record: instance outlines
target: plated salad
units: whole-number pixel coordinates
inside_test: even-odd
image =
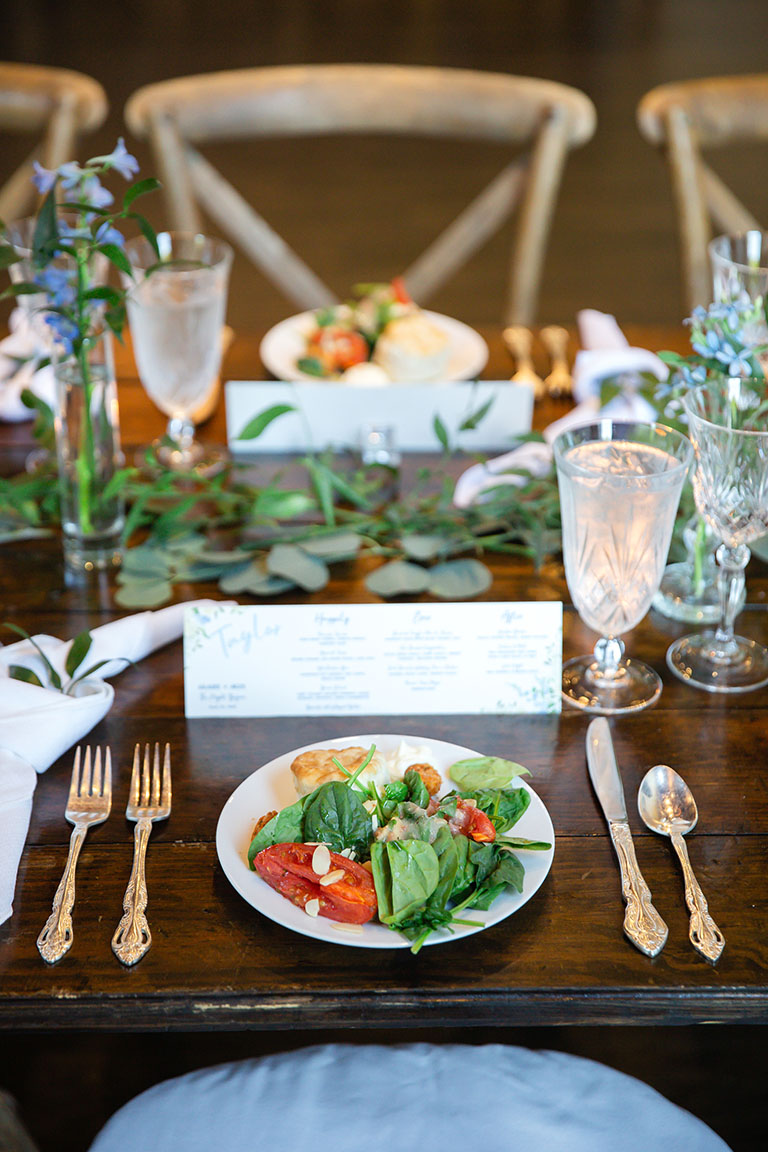
[[[389,283],[359,284],[353,290],[353,299],[343,304],[317,310],[314,314],[313,324],[306,336],[306,347],[296,364],[301,373],[319,378],[375,385],[400,380],[426,380],[435,377],[444,370],[450,355],[450,342],[446,334],[411,299],[402,280],[397,278]]]
[[[445,792],[441,774],[423,758],[415,762],[400,747],[392,765],[374,747],[315,750],[292,764],[297,788],[306,793],[278,812],[267,813],[258,820],[248,850],[248,866],[268,884],[311,917],[325,917],[354,931],[374,920],[411,940],[411,951],[417,953],[432,932],[457,925],[484,926],[481,920],[471,920],[471,909],[487,910],[504,890],[523,891],[524,867],[517,852],[549,851],[551,844],[508,834],[530,805],[531,793],[513,781],[528,771],[512,761],[486,756],[457,761],[447,771],[454,786]],[[406,767],[400,779],[397,768]],[[422,756],[428,749],[413,750]]]

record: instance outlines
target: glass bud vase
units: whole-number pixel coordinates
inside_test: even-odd
[[[119,415],[111,333],[106,332],[84,343],[79,353],[59,360],[55,365],[56,387],[55,426],[63,548],[65,564],[70,573],[82,573],[119,567],[122,557],[121,535],[124,525],[123,499],[113,483],[115,475],[124,463],[120,443]]]
[[[652,607],[662,615],[675,620],[691,623],[715,623],[719,620],[721,608],[717,565],[715,559],[715,553],[720,542],[713,530],[699,514],[695,513],[685,526],[683,536],[687,556],[684,561],[668,565],[665,569],[660,586],[652,602]],[[739,611],[744,606],[743,589]]]

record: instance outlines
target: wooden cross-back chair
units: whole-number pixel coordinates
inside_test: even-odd
[[[768,74],[701,79],[665,84],[649,91],[640,102],[637,112],[638,125],[643,136],[663,151],[668,162],[676,208],[686,304],[690,310],[699,305],[707,305],[712,299],[712,279],[707,250],[710,239],[717,233],[741,233],[760,226],[755,217],[704,159],[703,154],[706,150],[741,142],[768,142]]]
[[[493,141],[528,148],[523,155],[515,155],[496,178],[402,275],[413,297],[422,303],[519,208],[519,219],[510,272],[510,288],[505,321],[531,324],[534,318],[547,238],[567,152],[589,140],[595,129],[595,109],[586,95],[568,86],[536,79],[447,68],[344,64],[254,68],[170,80],[141,88],[129,100],[124,114],[131,133],[151,141],[172,229],[195,229],[200,226],[199,207],[298,307],[313,308],[336,302],[337,297],[204,156],[198,146],[220,140],[341,134],[410,135]]]
[[[33,162],[37,159],[45,168],[55,168],[74,157],[80,135],[95,130],[104,122],[108,109],[107,99],[101,84],[86,75],[70,70],[14,63],[0,63],[0,131],[27,134],[36,138],[35,148],[21,165],[11,174],[0,188],[0,218],[6,222],[23,216],[31,208],[37,195],[31,180]]]

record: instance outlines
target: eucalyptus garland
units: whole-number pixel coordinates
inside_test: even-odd
[[[387,467],[368,468],[327,452],[307,455],[299,460],[304,486],[288,486],[280,472],[260,487],[249,482],[248,465],[233,464],[225,473],[206,479],[170,471],[153,460],[149,471],[126,467],[114,478],[113,487],[122,493],[128,509],[124,534],[126,549],[115,598],[125,608],[154,608],[172,600],[174,584],[216,580],[224,594],[268,597],[294,590],[316,592],[329,583],[332,565],[365,555],[378,561],[365,580],[370,591],[381,598],[424,593],[443,599],[466,599],[479,595],[491,585],[491,572],[478,558],[487,552],[527,556],[536,567],[560,551],[560,509],[554,468],[542,479],[520,468],[518,484],[501,483],[484,494],[484,501],[464,510],[453,505],[455,478],[448,465],[457,458],[442,424],[434,430],[443,453],[438,466],[420,468],[409,491],[398,491],[399,473]],[[53,454],[37,471],[0,480],[0,544],[54,533],[60,524]],[[42,447],[52,448],[52,417],[46,405],[26,393],[26,402],[36,409],[34,435]],[[258,417],[260,432],[268,421]]]

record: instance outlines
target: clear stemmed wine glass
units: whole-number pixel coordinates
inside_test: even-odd
[[[589,712],[614,715],[638,710],[652,704],[661,692],[661,681],[652,667],[624,656],[623,634],[636,626],[648,611],[666,560],[682,486],[693,457],[693,447],[683,434],[658,424],[618,423],[605,418],[594,424],[562,432],[553,445],[560,492],[564,560],[567,585],[580,616],[600,637],[593,652],[564,663],[562,694],[567,701]]]
[[[228,459],[224,447],[200,443],[196,438],[194,417],[216,385],[221,362],[221,335],[224,322],[232,249],[222,241],[196,233],[166,232],[157,234],[159,256],[144,236],[130,241],[125,249],[134,277],[123,277],[128,291],[127,308],[134,353],[141,382],[152,400],[169,419],[166,436],[151,445],[157,461],[174,470],[209,475],[221,469]]]
[[[734,634],[734,621],[743,598],[744,571],[750,556],[749,544],[768,530],[768,395],[765,379],[726,378],[692,389],[684,398],[690,436],[696,450],[697,468],[692,481],[697,508],[723,540],[716,554],[719,567],[721,618],[717,628],[684,637],[671,646],[666,656],[670,669],[685,682],[708,691],[733,693],[752,690],[768,683],[768,649],[754,641]]]

